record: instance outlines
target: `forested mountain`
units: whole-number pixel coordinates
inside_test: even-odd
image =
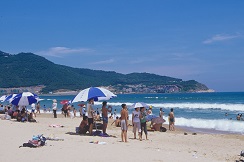
[[[33,86],[38,85],[44,85],[45,87],[42,91],[45,93],[50,91],[54,91],[60,89],[77,90],[82,89],[93,86],[126,85],[136,85],[141,84],[149,86],[154,85],[176,85],[181,87],[181,91],[185,92],[189,91],[208,90],[206,86],[193,80],[187,81],[183,81],[180,79],[164,76],[154,74],[144,73],[140,73],[122,74],[110,71],[92,70],[91,69],[75,68],[70,67],[56,64],[48,60],[43,57],[36,55],[32,53],[21,53],[14,55],[6,53],[0,51],[0,88],[23,87]]]

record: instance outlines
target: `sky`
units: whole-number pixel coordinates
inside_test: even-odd
[[[106,0],[74,0],[70,1],[66,0],[0,0],[0,50],[8,53],[15,54],[22,52],[31,52],[44,57],[55,63],[73,67],[94,69],[110,71],[114,71],[125,74],[136,72],[145,72],[178,78],[185,80],[195,80],[204,84],[209,88],[219,92],[229,92],[244,91],[244,0],[206,0],[202,1],[188,0]]]

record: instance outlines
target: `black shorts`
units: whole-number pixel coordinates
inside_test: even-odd
[[[88,118],[88,125],[93,124],[93,118]]]

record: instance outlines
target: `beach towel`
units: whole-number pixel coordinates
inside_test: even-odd
[[[49,127],[57,128],[64,127],[63,125],[55,124],[50,124]]]

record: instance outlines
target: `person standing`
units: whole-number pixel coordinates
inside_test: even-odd
[[[163,108],[160,108],[159,117],[163,118],[164,112],[162,109]]]
[[[82,111],[83,119],[86,115],[85,104],[82,108]]]
[[[147,126],[146,121],[147,123],[146,115],[147,117],[145,110],[145,108],[143,107],[140,108],[141,114],[140,115],[141,129],[141,138],[142,140],[142,135],[143,131],[144,131],[146,138],[146,140],[148,140],[147,135]]]
[[[115,120],[117,115],[116,114],[116,109],[115,109],[113,114],[114,116],[114,118]]]
[[[36,110],[35,105],[35,103],[32,103],[31,106],[31,110],[32,114],[36,117],[35,108]]]
[[[89,99],[87,105],[88,119],[89,131],[89,135],[92,136],[93,130],[94,116],[94,110],[92,105],[94,104],[94,99],[92,98],[93,99]]]
[[[102,104],[102,113],[103,127],[103,134],[106,134],[106,132],[108,121],[108,112],[110,112],[111,114],[112,108],[110,105],[107,109],[107,103],[105,100]]]
[[[54,118],[57,118],[57,113],[56,115],[57,107],[57,100],[55,98],[53,101],[52,108],[54,116]]]
[[[175,129],[174,125],[175,121],[175,116],[174,115],[173,108],[171,108],[171,112],[169,114],[169,129],[170,131],[174,131]]]
[[[126,104],[122,104],[121,107],[122,105],[121,116],[121,136],[122,142],[127,142],[127,138],[128,122],[128,113]]]
[[[62,107],[64,114],[65,118],[68,117],[68,104],[66,102],[63,106],[63,109]]]
[[[38,102],[36,106],[36,110],[37,110],[36,114],[39,113],[40,115],[40,111],[41,105],[40,107],[40,102]]]
[[[140,114],[139,107],[134,109],[136,110],[132,112],[132,123],[133,127],[134,139],[136,139],[136,133],[138,130],[138,134],[140,141],[141,139],[141,127],[140,118]]]

